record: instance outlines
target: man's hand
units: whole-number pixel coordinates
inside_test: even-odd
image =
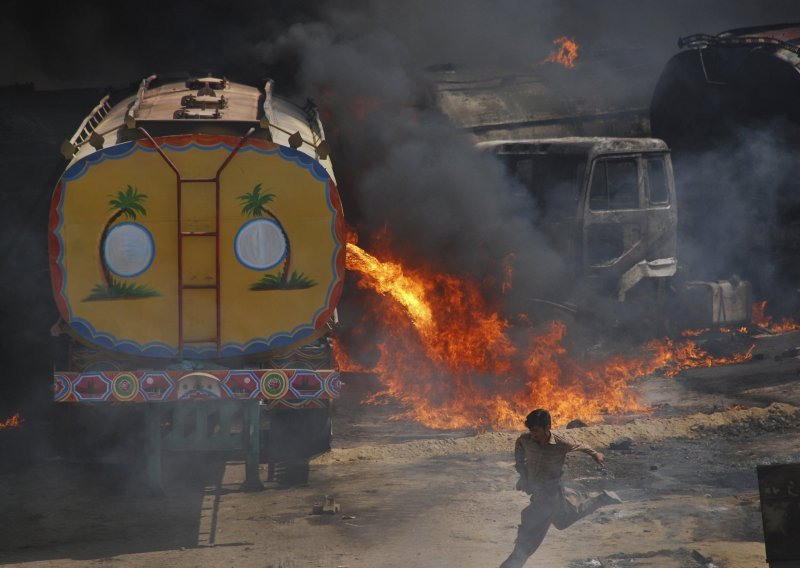
[[[596,463],[602,467],[606,466],[605,465],[604,460],[604,456],[601,452],[597,452],[593,457]]]
[[[524,492],[527,494],[531,494],[527,486],[527,481],[522,477],[520,477],[517,481],[515,488],[520,491]]]

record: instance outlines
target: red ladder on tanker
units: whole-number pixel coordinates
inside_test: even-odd
[[[186,344],[214,344],[217,358],[221,355],[220,258],[220,244],[219,240],[220,226],[220,174],[242,147],[255,129],[251,128],[240,141],[217,170],[213,178],[184,178],[176,166],[164,152],[160,146],[143,127],[138,128],[152,144],[154,148],[176,175],[177,205],[178,278],[178,358],[182,359]],[[214,208],[215,216],[213,230],[184,230],[183,208],[184,200],[183,192],[184,184],[214,184]],[[184,279],[184,239],[195,239],[193,238],[214,239],[214,282],[207,284],[185,284]],[[187,338],[184,323],[184,293],[188,291],[202,292],[206,290],[214,290],[214,331],[212,336],[194,336]]]

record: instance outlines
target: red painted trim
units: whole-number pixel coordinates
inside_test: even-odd
[[[59,213],[58,208],[63,191],[64,185],[63,179],[59,179],[54,191],[51,199],[48,223],[48,239],[49,265],[51,276],[51,283],[54,299],[62,318],[67,322],[69,318],[69,311],[65,299],[61,293],[64,281],[64,275],[58,262],[61,251],[60,243],[56,235],[56,231],[61,219]]]
[[[330,179],[328,185],[329,199],[335,211],[334,216],[334,232],[338,241],[340,246],[335,259],[335,268],[338,279],[330,295],[327,308],[319,315],[314,323],[314,327],[318,329],[326,323],[331,316],[343,293],[344,280],[346,272],[345,268],[346,256],[346,226],[341,201],[336,184]]]
[[[167,144],[171,146],[179,147],[183,147],[193,143],[203,146],[214,146],[220,143],[224,143],[230,146],[234,147],[241,141],[241,137],[226,135],[189,134],[185,135],[176,135],[162,136],[157,138],[157,142],[161,145]],[[278,144],[258,138],[247,138],[248,145],[252,146],[265,150],[274,150],[279,148]],[[136,142],[145,148],[154,149],[153,143],[146,139],[141,139]]]
[[[329,187],[331,203],[339,215],[343,215],[342,205],[340,197],[337,186],[333,181],[334,180],[329,180]]]

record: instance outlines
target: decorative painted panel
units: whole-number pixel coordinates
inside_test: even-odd
[[[101,149],[76,162],[64,173],[52,197],[49,227],[50,266],[55,300],[73,335],[92,344],[127,355],[170,358],[178,356],[178,294],[184,294],[184,338],[208,337],[208,331],[216,328],[216,294],[201,288],[216,284],[214,253],[219,248],[220,357],[257,354],[298,346],[316,337],[331,315],[341,294],[344,271],[344,222],[337,189],[323,167],[305,154],[259,139],[248,140],[220,175],[218,211],[215,183],[182,184],[181,220],[184,231],[210,231],[219,215],[219,233],[207,239],[185,239],[179,252],[177,176],[148,141],[135,141]],[[161,137],[155,140],[185,178],[211,178],[240,141],[236,137],[199,135]],[[216,358],[216,344],[190,343],[183,346],[184,359]],[[178,262],[184,266],[184,283],[197,289],[178,291]]]
[[[309,406],[317,407],[325,400],[338,398],[341,391],[340,373],[331,370],[265,369],[254,370],[242,370],[202,371],[99,371],[79,373],[55,373],[54,378],[54,398],[56,402],[87,402],[91,403],[114,402],[144,402],[200,399],[215,400],[232,400],[261,399],[269,402],[271,406],[278,402],[294,408]]]

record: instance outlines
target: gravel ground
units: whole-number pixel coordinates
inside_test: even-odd
[[[525,495],[514,490],[515,474],[512,467],[513,432],[432,431],[415,424],[390,420],[392,407],[360,405],[360,399],[370,387],[354,385],[337,407],[335,449],[313,461],[310,484],[290,488],[267,482],[265,491],[250,494],[239,489],[245,475],[242,462],[174,456],[165,458],[166,497],[147,496],[125,463],[81,464],[43,459],[0,469],[0,564],[30,566],[142,566],[341,567],[496,567],[511,550],[521,509],[528,503]],[[552,530],[528,565],[551,567],[766,567],[756,470],[757,465],[800,462],[800,385],[796,379],[800,361],[774,357],[800,342],[797,333],[758,339],[758,359],[742,365],[687,371],[674,379],[648,378],[639,387],[654,406],[652,415],[608,420],[614,422],[567,431],[606,453],[607,469],[601,470],[584,454],[569,455],[564,480],[590,490],[615,489],[626,502],[602,509],[563,531]],[[311,509],[327,495],[333,496],[342,508],[337,515],[313,515]]]

